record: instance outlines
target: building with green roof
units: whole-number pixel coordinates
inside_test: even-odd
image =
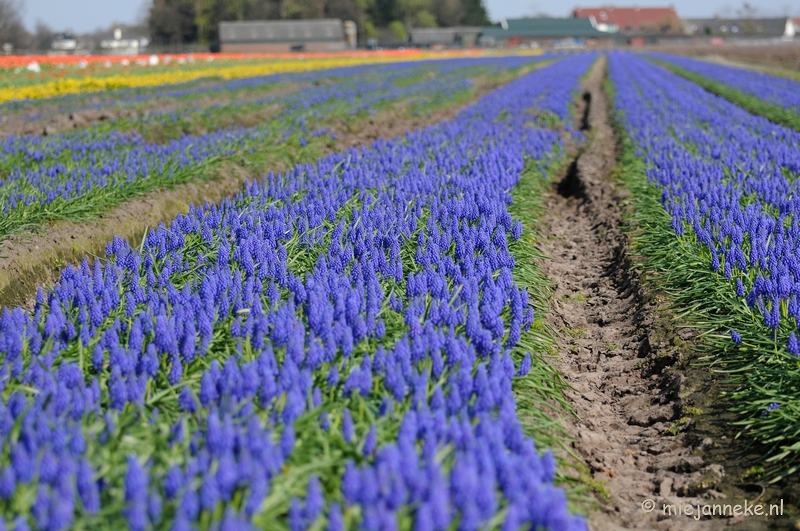
[[[595,21],[590,18],[525,18],[501,20],[500,24],[482,29],[479,39],[480,44],[488,45],[511,46],[534,41],[541,43],[569,39],[581,40],[586,39],[614,39],[615,33],[598,30]]]

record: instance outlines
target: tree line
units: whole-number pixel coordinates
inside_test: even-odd
[[[411,28],[420,27],[482,26],[490,24],[483,0],[153,0],[148,12],[147,24],[152,42],[159,44],[181,44],[194,43],[213,44],[218,42],[218,24],[222,21],[272,20],[292,20],[332,18],[356,21],[360,40],[380,37],[403,41]]]
[[[151,0],[142,19],[131,24],[114,24],[110,27],[81,35],[85,39],[97,41],[116,27],[122,27],[125,34],[131,32],[139,36],[148,36],[151,43],[166,46],[197,44],[212,45],[218,43],[218,25],[222,21],[271,20],[292,20],[332,18],[356,21],[359,41],[376,38],[382,41],[404,42],[410,29],[421,27],[485,26],[490,24],[484,0]],[[47,50],[56,32],[61,33],[69,28],[52,28],[39,21],[32,32],[25,28],[21,15],[24,8],[23,0],[0,0],[0,46],[7,43],[15,49]]]

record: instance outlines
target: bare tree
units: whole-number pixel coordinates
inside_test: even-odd
[[[753,5],[748,2],[743,2],[742,6],[736,10],[738,18],[743,19],[756,19],[759,15],[759,11],[757,7]]]
[[[22,5],[21,0],[0,0],[0,46],[7,43],[18,49],[26,46],[29,36],[21,20]]]
[[[34,31],[30,41],[30,47],[32,50],[41,51],[49,50],[55,33],[54,30],[42,21],[37,21]]]

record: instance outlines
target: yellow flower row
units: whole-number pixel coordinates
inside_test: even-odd
[[[62,95],[128,88],[156,86],[189,82],[200,78],[215,77],[230,79],[259,76],[287,72],[295,72],[346,66],[439,58],[447,58],[447,54],[437,54],[428,52],[411,55],[345,57],[327,58],[274,60],[229,66],[207,63],[201,68],[182,68],[171,71],[164,71],[145,74],[124,74],[105,76],[89,76],[74,78],[61,78],[47,81],[34,85],[0,88],[0,103],[15,100],[40,99]]]

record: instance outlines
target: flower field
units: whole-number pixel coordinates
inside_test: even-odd
[[[718,495],[736,499],[738,486],[759,480],[769,501],[768,484],[796,477],[800,444],[800,273],[796,187],[800,170],[794,82],[662,54],[613,52],[524,55],[399,53],[296,57],[181,56],[151,64],[43,62],[38,72],[6,59],[0,90],[0,445],[0,530],[322,530],[580,530],[646,526],[661,521],[629,500],[695,504]],[[721,375],[725,386],[710,399],[732,416],[712,442],[697,446],[693,419],[703,417],[683,383],[699,371]],[[112,230],[126,208],[142,218],[124,236],[104,237],[99,248],[77,238],[63,261],[46,251],[71,245],[70,230]],[[146,208],[161,195],[190,193],[203,199],[158,219]],[[761,454],[751,463],[716,460],[706,449],[741,442]],[[730,471],[725,483],[708,478],[712,463]],[[224,182],[234,182],[236,192],[211,193]],[[669,311],[671,329],[656,315]]]
[[[75,210],[97,210],[167,183],[174,184],[197,178],[199,167],[214,165],[244,153],[253,154],[267,144],[272,149],[285,143],[300,148],[306,147],[311,138],[327,137],[333,133],[323,126],[334,117],[373,113],[394,102],[417,108],[417,112],[470,88],[471,82],[466,76],[477,68],[491,72],[524,66],[530,58],[512,58],[490,61],[478,59],[451,60],[427,67],[419,64],[395,64],[390,68],[354,67],[325,72],[327,78],[334,74],[336,82],[317,85],[312,82],[320,75],[305,75],[300,78],[311,82],[302,90],[277,96],[270,96],[243,101],[238,98],[224,105],[211,104],[199,109],[184,106],[180,111],[154,112],[133,123],[119,124],[112,121],[99,130],[90,129],[48,136],[11,136],[2,141],[0,192],[3,214],[0,224],[0,238],[42,220],[74,215]],[[172,90],[136,97],[134,102],[175,97],[189,99],[199,92],[208,98],[219,92],[276,84],[281,80],[268,76],[196,89]],[[165,126],[201,118],[211,131],[204,134],[183,134],[162,144],[148,141],[138,133],[142,127]],[[267,106],[277,107],[276,113],[269,122],[250,127],[230,127],[225,118]],[[59,109],[66,105],[77,106],[75,100],[59,103]],[[440,74],[432,79],[423,75],[433,71]],[[133,129],[132,133],[121,133],[119,129]],[[40,113],[30,119],[43,119]]]
[[[800,96],[798,96],[800,84],[797,80],[777,76],[762,72],[731,67],[693,59],[659,54],[649,54],[648,56],[663,66],[754,114],[761,115],[778,124],[800,131]]]
[[[670,56],[663,54],[652,54],[653,57],[665,60],[684,69],[739,90],[745,93],[762,99],[769,103],[794,110],[796,113],[800,108],[800,82],[756,71],[750,71],[728,66],[716,64],[689,58]]]
[[[289,72],[299,72],[367,64],[389,64],[409,60],[437,60],[465,54],[410,51],[406,53],[359,54],[352,53],[335,56],[312,54],[308,57],[270,56],[223,56],[221,60],[210,54],[204,54],[198,62],[193,56],[165,62],[156,56],[135,62],[132,66],[128,60],[111,62],[105,59],[100,67],[98,60],[67,61],[63,63],[55,63],[59,59],[41,58],[26,61],[25,65],[14,66],[19,61],[7,61],[10,72],[8,79],[0,83],[0,102],[41,99],[70,94],[82,94],[100,91],[160,86],[183,83],[206,78],[235,79]],[[4,66],[4,60],[0,59],[0,69]],[[43,70],[39,60],[45,65]]]
[[[670,230],[647,235],[654,239],[646,246],[667,272],[690,319],[701,319],[702,325],[716,334],[727,327],[727,338],[714,337],[711,362],[729,374],[736,387],[728,392],[734,409],[742,416],[737,425],[769,449],[771,462],[778,462],[784,474],[797,470],[800,372],[798,284],[797,248],[799,232],[797,178],[800,173],[800,133],[759,117],[644,59],[622,54],[611,56],[609,73],[615,92],[615,105],[630,142],[628,149],[629,165],[636,157],[656,193],[651,196],[662,204]],[[652,218],[647,223],[656,228],[660,222]],[[714,76],[714,68],[703,75]]]
[[[581,134],[552,128],[553,122],[568,123],[577,82],[595,58],[583,55],[564,59],[518,79],[478,100],[453,119],[400,137],[329,155],[248,185],[242,193],[219,204],[200,206],[149,232],[139,248],[119,239],[108,243],[105,258],[65,268],[56,287],[39,292],[34,309],[5,308],[0,319],[3,400],[0,415],[4,440],[0,468],[0,505],[6,524],[18,529],[94,529],[119,525],[132,529],[352,528],[377,529],[519,528],[584,529],[584,520],[568,513],[564,491],[553,485],[557,466],[551,453],[540,453],[516,416],[514,382],[548,366],[539,352],[525,352],[519,343],[536,318],[527,294],[514,280],[514,250],[524,227],[507,212],[511,191],[525,171],[540,177],[562,157],[564,143]],[[53,216],[56,206],[83,205],[94,194],[118,192],[155,174],[179,178],[210,158],[251,150],[271,138],[315,134],[308,124],[344,105],[342,112],[355,113],[397,98],[423,105],[466,88],[455,62],[433,80],[415,81],[408,71],[378,70],[373,83],[342,81],[280,97],[284,115],[269,129],[225,129],[156,146],[133,134],[79,132],[40,138],[9,137],[3,147],[5,231],[20,230],[40,212]]]

